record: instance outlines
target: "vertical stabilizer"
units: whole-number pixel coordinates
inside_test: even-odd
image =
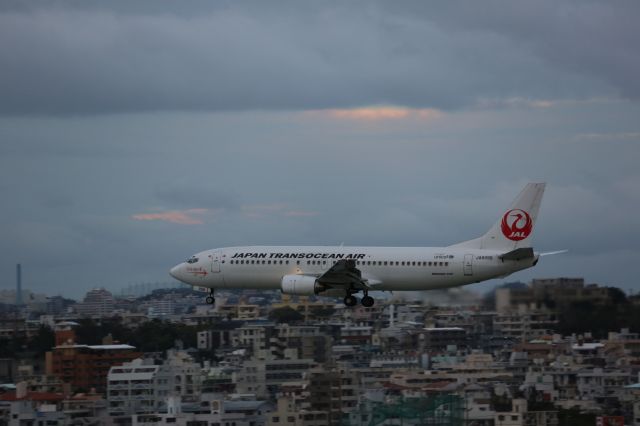
[[[507,251],[514,250],[518,248],[531,247],[531,237],[538,213],[546,183],[528,183],[508,209],[503,212],[500,218],[486,234],[479,238],[456,244],[451,247],[465,247],[479,249],[502,250]]]

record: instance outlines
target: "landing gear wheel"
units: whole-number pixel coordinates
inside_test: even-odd
[[[361,303],[364,307],[371,307],[373,306],[375,301],[374,301],[373,297],[367,295],[362,298]]]
[[[207,296],[205,300],[207,304],[214,304],[215,302],[215,301],[214,297],[210,296]]]
[[[344,299],[344,304],[349,307],[355,306],[357,303],[357,299],[355,296],[351,295],[347,295]]]

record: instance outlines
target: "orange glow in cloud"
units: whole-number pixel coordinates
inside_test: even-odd
[[[177,210],[154,213],[133,214],[132,218],[136,220],[144,220],[149,221],[156,220],[185,225],[193,225],[204,224],[203,220],[195,216],[201,215],[208,212],[208,209],[200,209]]]
[[[348,109],[331,109],[317,112],[328,114],[332,118],[348,120],[365,121],[378,121],[389,120],[412,119],[429,120],[438,118],[444,114],[436,109],[416,109],[400,107],[384,106],[367,107]]]

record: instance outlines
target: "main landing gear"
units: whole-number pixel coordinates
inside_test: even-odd
[[[352,307],[358,303],[358,299],[352,294],[357,292],[350,289],[347,293],[343,300],[345,306]],[[361,302],[364,307],[372,307],[375,302],[373,297],[369,296],[367,290],[363,290],[364,295],[361,300]]]
[[[348,296],[345,296],[343,301],[344,301],[345,306],[352,307],[356,305],[358,301],[358,299],[354,296],[350,294],[346,295]]]
[[[215,289],[211,288],[209,290],[209,296],[206,297],[205,300],[207,304],[213,305],[215,302],[214,294],[214,290]]]
[[[361,301],[361,302],[364,307],[371,307],[374,305],[374,301],[373,297],[369,296],[367,295],[369,294],[365,294]]]

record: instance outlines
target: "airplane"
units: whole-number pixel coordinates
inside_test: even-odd
[[[515,272],[535,266],[541,255],[554,254],[561,252],[539,253],[534,251],[531,245],[531,237],[546,183],[528,183],[494,225],[481,237],[444,247],[276,246],[247,246],[218,248],[199,252],[170,270],[170,276],[191,286],[209,288],[206,303],[215,304],[214,289],[236,288],[245,289],[278,289],[285,294],[342,297],[345,305],[351,307],[359,303],[356,294],[362,292],[361,304],[366,308],[375,304],[370,291],[411,291],[450,288],[507,276]]]

